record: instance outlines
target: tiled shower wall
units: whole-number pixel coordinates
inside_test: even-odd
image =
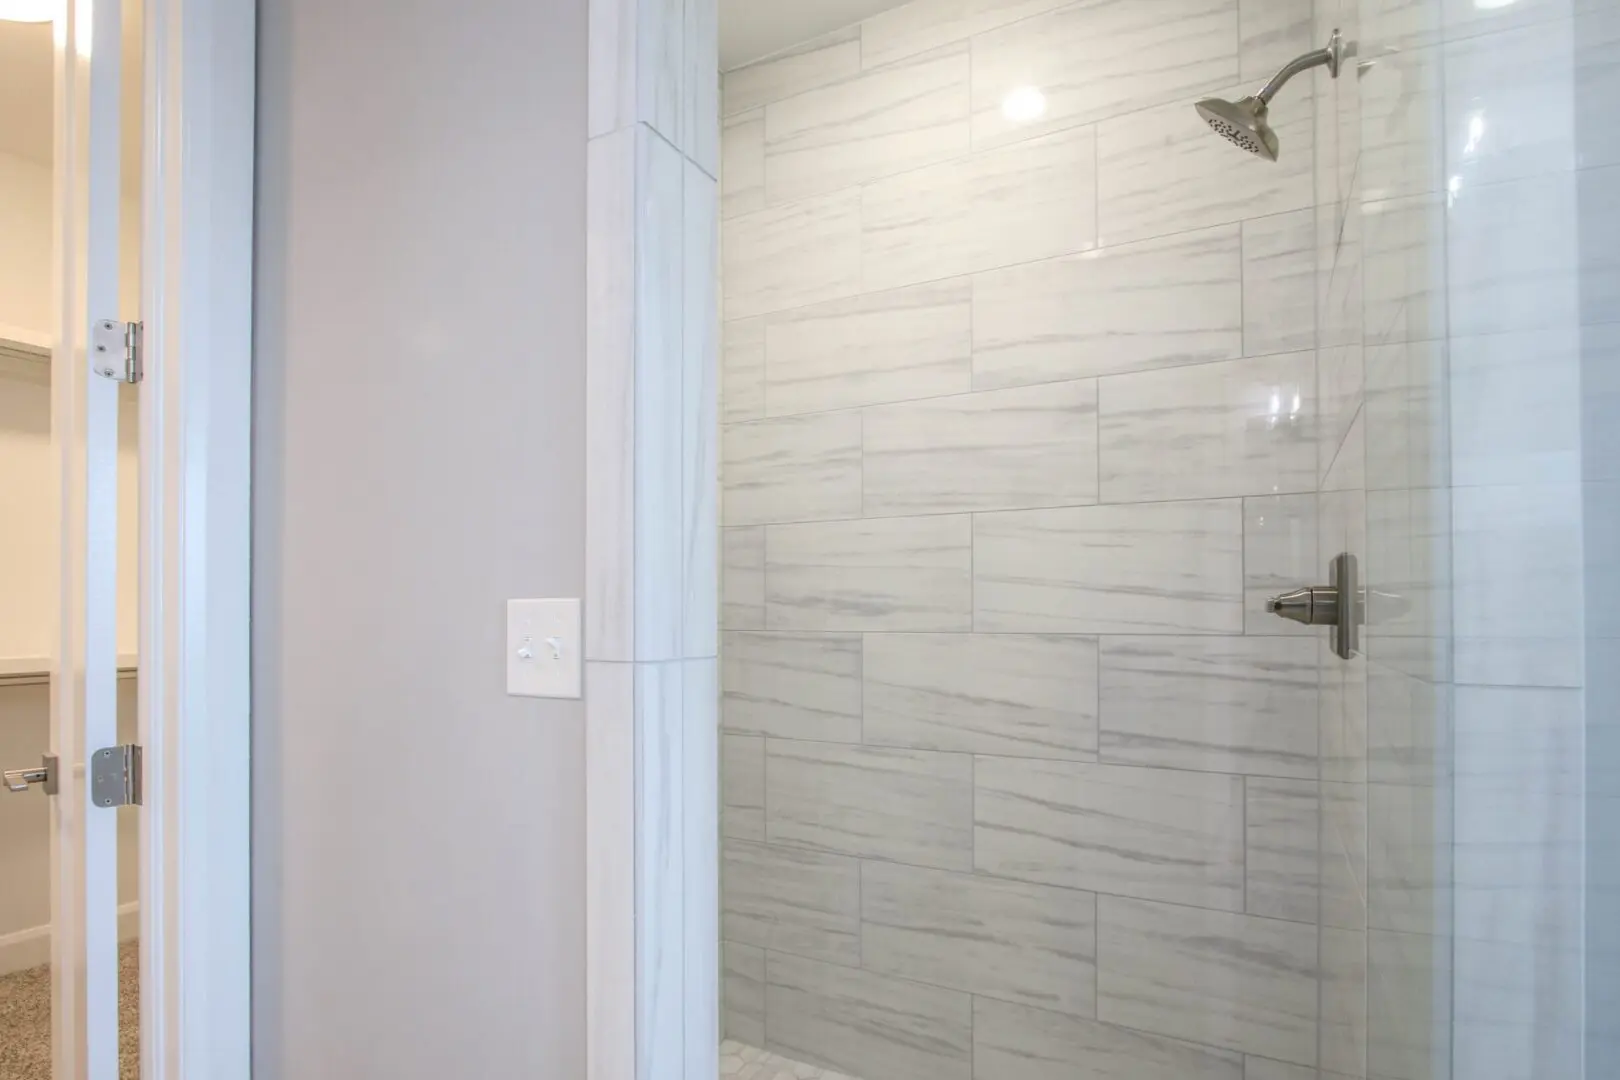
[[[1321,428],[1316,359],[1315,80],[1295,82],[1272,111],[1284,151],[1276,165],[1243,154],[1209,133],[1190,106],[1206,94],[1236,95],[1317,42],[1306,0],[923,0],[726,76],[723,89],[723,857],[724,1025],[727,1036],[873,1080],[1120,1075],[1142,1080],[1294,1078],[1318,1063],[1318,647],[1315,633],[1264,614],[1266,595],[1322,576],[1316,529]],[[1045,92],[1044,116],[1016,123],[1001,112],[1006,93],[1027,84]]]

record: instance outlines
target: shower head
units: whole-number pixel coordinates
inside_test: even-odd
[[[1266,121],[1267,105],[1256,97],[1250,96],[1235,102],[1217,98],[1208,98],[1197,103],[1196,108],[1199,114],[1213,130],[1241,148],[1274,162],[1278,155],[1278,139]]]
[[[1257,93],[1234,102],[1218,98],[1207,98],[1197,103],[1196,110],[1213,130],[1244,150],[1271,161],[1278,160],[1279,140],[1267,121],[1269,103],[1284,84],[1296,74],[1320,66],[1328,67],[1332,76],[1337,78],[1346,49],[1339,31],[1335,28],[1326,47],[1296,58],[1283,66]]]

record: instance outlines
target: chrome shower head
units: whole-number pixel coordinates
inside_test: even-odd
[[[1279,142],[1267,119],[1269,104],[1281,87],[1296,74],[1320,66],[1328,67],[1332,76],[1337,78],[1344,55],[1353,50],[1346,48],[1339,31],[1334,29],[1327,47],[1298,57],[1286,64],[1255,94],[1233,102],[1217,98],[1207,98],[1197,103],[1196,110],[1213,130],[1244,150],[1275,162],[1279,153]]]
[[[1244,150],[1274,162],[1278,156],[1278,139],[1266,121],[1267,105],[1256,97],[1248,96],[1235,103],[1214,97],[1197,102],[1196,109],[1213,130]]]

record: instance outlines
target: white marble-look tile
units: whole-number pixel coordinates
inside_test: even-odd
[[[721,626],[734,630],[763,629],[765,624],[765,595],[764,574],[765,534],[763,526],[721,529]]]
[[[729,633],[724,635],[722,659],[723,724],[728,731],[791,738],[854,743],[861,742],[862,690],[862,644],[860,635],[836,634]]]
[[[1446,288],[1445,203],[1439,195],[1420,195],[1362,203],[1359,213],[1361,233],[1360,255],[1363,261],[1361,291],[1361,325],[1368,343],[1417,342],[1446,337]]]
[[[1412,933],[1434,934],[1445,932],[1450,923],[1451,816],[1452,792],[1448,786],[1373,783],[1367,787],[1368,879],[1368,922],[1370,926]]]
[[[973,39],[973,135],[975,147],[996,145],[1079,124],[1089,123],[1171,101],[1188,102],[1239,77],[1237,0],[1168,0],[1146,5],[1130,0],[1091,0],[983,33]],[[1003,113],[1003,102],[1010,91],[1029,85],[1045,94],[1046,111],[1035,121],[1013,120]]]
[[[1312,106],[1308,96],[1279,95],[1269,118],[1281,145],[1279,161],[1269,162],[1238,149],[1211,131],[1192,106],[1199,94],[1235,98],[1253,92],[1254,88],[1214,83],[1166,104],[1102,122],[1097,126],[1098,242],[1106,245],[1302,209],[1313,204]]]
[[[672,148],[684,148],[683,127],[687,117],[684,53],[685,41],[684,0],[636,0],[636,118],[663,137]]]
[[[1449,40],[1496,33],[1517,27],[1550,20],[1566,18],[1581,6],[1596,8],[1602,0],[1527,0],[1511,5],[1482,7],[1471,0],[1440,0],[1441,23],[1444,34]]]
[[[1308,209],[1245,221],[1242,226],[1243,282],[1243,347],[1246,355],[1255,356],[1315,348],[1316,341],[1315,282],[1315,233],[1314,210]],[[1295,7],[1291,0],[1285,6]]]
[[[722,235],[722,272],[725,285],[725,318],[739,319],[852,295],[861,290],[862,231],[861,192],[852,190],[732,217]]]
[[[970,515],[924,517],[769,526],[766,543],[766,624],[769,629],[959,631],[971,629],[973,541]]]
[[[722,217],[727,219],[764,208],[766,204],[765,165],[765,114],[763,109],[755,109],[725,118],[722,135],[721,182]]]
[[[858,74],[861,66],[861,47],[859,27],[849,27],[800,44],[763,60],[725,73],[721,80],[722,112],[728,116],[765,105]]]
[[[983,632],[1133,633],[1240,633],[1243,625],[1242,506],[1237,499],[994,513],[974,515],[973,629]]]
[[[982,389],[1142,370],[1238,357],[1243,351],[1243,294],[1238,227],[1230,225],[978,274],[973,281],[974,386]]]
[[[974,868],[981,873],[1112,894],[1181,901],[1229,911],[1243,907],[1243,780],[1237,777],[1088,763],[979,756],[974,761]]]
[[[683,662],[683,838],[681,854],[684,927],[682,941],[682,983],[689,997],[683,1006],[683,1063],[686,1080],[708,1080],[716,1075],[718,1037],[721,1031],[720,886],[720,838],[718,684],[717,661],[706,657]]]
[[[1101,648],[1100,754],[1103,761],[1210,771],[1303,778],[1316,776],[1317,738],[1314,724],[1317,698],[1317,647],[1314,639],[1219,636],[1165,637],[1148,635],[1104,638]]]
[[[788,847],[730,841],[724,847],[722,934],[727,940],[858,967],[861,956],[861,883],[859,861],[848,857]]]
[[[684,665],[679,662],[635,664],[635,827],[633,849],[635,853],[635,1006],[637,1059],[681,1053],[683,1043],[685,906],[683,841],[686,773],[683,740]]]
[[[864,413],[863,512],[871,516],[979,511],[1091,504],[1097,500],[1097,389],[1095,379],[991,391],[867,408]]]
[[[687,163],[672,145],[642,126],[637,129],[636,267],[634,464],[635,659],[667,661],[684,655],[684,609],[688,529],[706,528],[684,500],[689,429],[694,452],[706,443],[712,460],[712,434],[690,425],[685,406],[688,343],[686,339],[683,277],[687,273],[688,208],[685,196]],[[694,335],[692,368],[699,368],[704,345]]]
[[[865,743],[973,753],[1094,760],[1097,746],[1097,643],[1092,639],[1066,636],[943,634],[867,634],[862,669]]]
[[[1356,1077],[1366,1076],[1367,1010],[1368,982],[1366,936],[1364,931],[1325,927],[1321,931],[1319,954],[1320,982],[1319,1064],[1324,1070]]]
[[[723,435],[724,524],[730,526],[859,516],[862,494],[862,418],[858,412],[849,411],[775,418],[726,426]]]
[[[1543,175],[1502,184],[1459,188],[1448,205],[1446,224],[1447,310],[1453,335],[1470,336],[1522,329],[1547,329],[1571,325],[1579,320],[1583,301],[1594,283],[1582,278],[1581,251],[1595,237],[1578,192],[1576,174]]]
[[[717,287],[717,184],[690,160],[685,165],[685,210],[681,419],[681,538],[683,566],[681,580],[682,657],[711,658],[717,654],[719,575],[718,533],[720,518],[718,466],[719,327]],[[712,8],[713,0],[693,4]]]
[[[1445,143],[1453,156],[1448,165],[1468,183],[1484,185],[1611,162],[1586,159],[1587,132],[1575,128],[1580,115],[1571,103],[1577,87],[1572,23],[1560,20],[1454,41],[1444,46],[1442,63],[1445,86]],[[1606,20],[1582,19],[1581,33],[1593,36]],[[1603,139],[1602,125],[1589,133]],[[1618,89],[1611,74],[1608,89]],[[1615,125],[1611,114],[1607,127],[1612,131]]]
[[[1368,934],[1368,1027],[1367,1066],[1372,1076],[1422,1080],[1431,1076],[1470,1075],[1452,1072],[1451,1051],[1454,1033],[1451,985],[1450,942],[1445,938],[1370,930]]]
[[[1432,341],[1399,343],[1368,347],[1364,357],[1366,389],[1364,423],[1367,442],[1366,474],[1369,491],[1440,491],[1450,485],[1449,380],[1446,343]]]
[[[767,956],[767,1024],[769,1048],[799,1060],[831,1067],[853,1075],[891,1080],[969,1080],[972,1072],[971,999],[969,994],[900,980],[878,974],[774,953]]]
[[[684,0],[682,127],[680,145],[689,159],[711,177],[718,177],[721,109],[718,48],[719,40],[718,0]],[[689,1060],[688,1071],[693,1067]]]
[[[1244,1080],[1242,1056],[1231,1052],[1134,1031],[1088,1019],[979,997],[974,1000],[973,1032],[975,1061],[982,1076],[1020,1080],[1159,1080]]]
[[[637,893],[636,691],[633,664],[586,662],[584,679],[587,709],[585,737],[585,796],[586,954],[590,959],[586,975],[586,1031],[593,1076],[621,1080],[635,1076],[636,1059]]]
[[[1093,893],[973,875],[869,861],[861,865],[861,965],[869,970],[989,997],[1085,1016],[1095,1015],[1095,897]]]
[[[1310,352],[1299,352],[1110,377],[1099,380],[1100,496],[1107,503],[1299,493],[1315,489],[1316,443],[1315,356]]]
[[[1246,779],[1246,909],[1249,914],[1314,923],[1318,915],[1319,790],[1315,781],[1250,777]]]
[[[862,280],[868,292],[939,279],[1090,249],[1096,240],[1095,200],[1096,148],[1094,128],[1082,127],[1016,145],[983,152],[876,181],[861,190]]]
[[[858,1080],[844,1073],[797,1061],[791,1058],[733,1040],[728,1040],[720,1044],[720,1080]]]
[[[1345,1080],[1328,1074],[1318,1074],[1316,1068],[1279,1062],[1246,1054],[1244,1061],[1243,1080],[1318,1080],[1320,1075],[1321,1080]]]
[[[875,67],[969,38],[1004,25],[1063,6],[1070,0],[915,0],[877,13],[861,23],[863,59],[866,67]]]
[[[732,942],[724,942],[722,946],[722,1021],[726,1038],[757,1046],[765,1041],[765,950]],[[725,1074],[724,1062],[720,1071]]]
[[[970,870],[973,862],[973,761],[968,755],[770,739],[767,744],[767,841],[856,856],[886,859],[944,869]]]
[[[1313,926],[1252,916],[1101,895],[1099,899],[1099,1018],[1138,1029],[1293,1063],[1315,1063],[1317,1039],[1317,930]]]
[[[1313,4],[1292,0],[1239,0],[1239,16],[1241,47],[1240,78],[1245,82],[1268,79],[1288,61],[1321,45],[1314,37]]]
[[[1455,676],[1458,683],[1574,687],[1583,685],[1581,626],[1568,616],[1582,607],[1584,551],[1582,540],[1582,484],[1548,483],[1536,485],[1458,488],[1452,494],[1453,617],[1455,628]]]
[[[1438,47],[1379,50],[1376,63],[1358,71],[1359,104],[1361,115],[1360,185],[1368,201],[1444,191],[1447,183],[1444,162],[1445,137],[1441,80],[1442,59]]]
[[[1442,786],[1450,770],[1451,716],[1449,692],[1426,677],[1418,677],[1393,667],[1376,653],[1369,658],[1368,671],[1369,720],[1368,727],[1368,778],[1376,783]],[[1409,664],[1432,678],[1432,669]],[[1381,648],[1382,638],[1374,638]]]
[[[1452,338],[1449,344],[1452,478],[1457,486],[1568,484],[1582,480],[1582,421],[1583,397],[1580,328],[1573,326],[1543,330]]]
[[[785,415],[966,392],[972,389],[972,327],[971,284],[965,278],[828,302],[770,316],[764,337],[768,364],[765,374],[765,408],[772,415]]]
[[[721,422],[727,424],[762,418],[765,414],[766,386],[766,321],[764,317],[728,322],[722,325],[720,414]]]
[[[1319,844],[1321,860],[1318,884],[1320,899],[1319,920],[1322,925],[1354,929],[1367,926],[1367,914],[1365,884],[1367,879],[1366,784],[1361,782],[1324,781],[1321,785],[1320,821],[1321,837]]]
[[[728,734],[721,736],[721,772],[722,834],[729,839],[764,841],[764,738],[759,736]]]
[[[835,84],[772,103],[766,110],[765,163],[768,200],[777,204],[848,187],[967,154],[970,148],[968,49],[962,44],[911,58]]]
[[[1321,633],[1318,629],[1291,622],[1266,611],[1266,600],[1315,580],[1322,572],[1317,553],[1317,497],[1312,494],[1255,497],[1244,499],[1244,599],[1245,633],[1252,635],[1314,637]]]
[[[585,658],[623,661],[634,659],[635,603],[635,507],[636,247],[636,133],[628,128],[590,141],[587,151],[587,246],[586,483]],[[608,13],[617,6],[602,0],[592,6],[593,40],[596,44],[598,8]]]

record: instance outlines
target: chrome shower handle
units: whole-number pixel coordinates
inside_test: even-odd
[[[1305,625],[1323,625],[1331,627],[1331,643],[1335,653],[1345,660],[1356,656],[1359,645],[1359,630],[1362,620],[1362,599],[1357,578],[1357,561],[1350,553],[1341,553],[1330,562],[1330,584],[1326,586],[1304,586],[1266,600],[1266,612]]]

